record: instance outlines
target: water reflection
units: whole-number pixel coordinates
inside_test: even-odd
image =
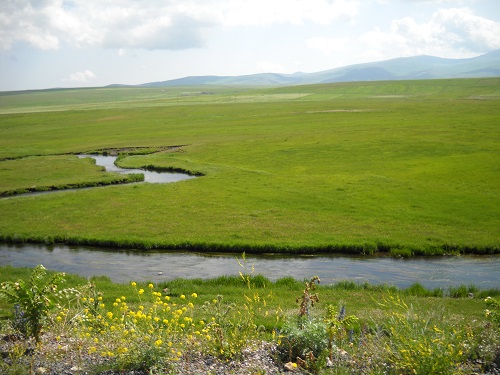
[[[247,256],[248,271],[254,266],[256,272],[274,280],[281,277],[290,276],[302,280],[318,274],[324,283],[332,283],[343,280],[350,280],[358,283],[387,284],[405,288],[417,282],[430,289],[473,284],[482,289],[493,288],[500,288],[500,280],[498,276],[500,269],[500,256],[466,256],[427,258],[395,259],[383,256],[371,257],[333,256],[329,255],[288,257],[268,255],[269,256]],[[202,254],[175,252],[143,252],[108,250],[58,245],[51,246],[35,245],[16,245],[0,244],[0,264],[27,267],[33,267],[41,263],[47,268],[81,275],[87,277],[95,275],[107,275],[115,282],[128,282],[132,280],[157,282],[181,277],[206,279],[223,275],[238,275],[241,268],[235,258],[240,255]]]

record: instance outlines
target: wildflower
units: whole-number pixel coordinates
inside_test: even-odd
[[[136,287],[137,286],[136,282],[132,282],[131,285],[132,287]]]
[[[99,296],[97,299],[98,301],[102,301],[103,300],[102,296]]]
[[[153,289],[154,286],[151,282],[149,285],[148,283],[148,288]]]
[[[193,303],[189,302],[188,305],[188,307],[193,308],[194,308],[194,307]]]
[[[170,298],[169,296],[165,296],[164,298],[167,302],[168,300],[169,302]]]
[[[111,312],[107,312],[107,314],[106,314],[109,319],[111,319],[113,317],[113,313]]]
[[[145,292],[143,291],[145,290],[141,289],[138,291],[139,295],[141,295]]]
[[[156,340],[154,344],[159,347],[160,346],[161,346],[163,342],[161,341],[163,340],[159,339],[157,340]]]
[[[180,296],[181,299],[185,299],[187,297],[183,294],[181,295]]]
[[[166,324],[170,323],[169,322],[167,319],[163,319],[163,323]]]
[[[198,297],[197,293],[193,293],[190,295],[194,298],[197,298]]]

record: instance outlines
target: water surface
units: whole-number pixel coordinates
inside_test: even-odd
[[[397,259],[385,256],[368,257],[364,256],[319,255],[313,256],[280,256],[276,255],[258,256],[247,256],[247,272],[254,266],[255,272],[274,280],[288,275],[300,280],[319,275],[323,283],[329,284],[344,280],[350,280],[358,283],[387,284],[405,288],[417,282],[430,289],[454,287],[473,284],[481,289],[500,288],[500,256],[452,256],[425,258]],[[116,282],[143,281],[159,282],[176,278],[211,278],[223,275],[237,275],[242,269],[235,258],[241,255],[202,254],[183,252],[150,252],[109,250],[86,247],[55,245],[50,246],[26,244],[22,245],[0,244],[0,265],[11,265],[19,267],[33,267],[40,263],[50,269],[77,274],[87,277],[95,275],[106,275]]]
[[[124,174],[144,174],[144,182],[153,183],[170,183],[194,178],[196,177],[186,174],[182,173],[160,172],[150,171],[142,169],[127,169],[118,167],[114,164],[117,158],[116,156],[90,155],[77,155],[81,158],[88,157],[95,159],[97,165],[105,167],[106,171],[110,172],[114,172]]]

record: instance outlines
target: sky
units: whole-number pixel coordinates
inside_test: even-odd
[[[121,0],[0,0],[0,91],[54,88],[59,87],[92,87],[113,84],[138,84],[199,75],[240,75],[270,72],[277,73],[316,72],[359,63],[378,61],[407,56],[428,55],[450,58],[469,58],[500,49],[500,0]]]

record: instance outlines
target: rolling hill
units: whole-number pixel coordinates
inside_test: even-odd
[[[139,85],[145,87],[177,86],[194,85],[246,85],[250,86],[259,85],[271,86],[276,85],[288,85],[359,81],[402,80],[452,78],[496,77],[500,76],[500,49],[474,58],[458,59],[452,59],[429,56],[420,56],[397,58],[383,61],[353,65],[312,73],[301,73],[287,74],[269,73],[235,76],[193,76],[158,82],[152,82]]]

